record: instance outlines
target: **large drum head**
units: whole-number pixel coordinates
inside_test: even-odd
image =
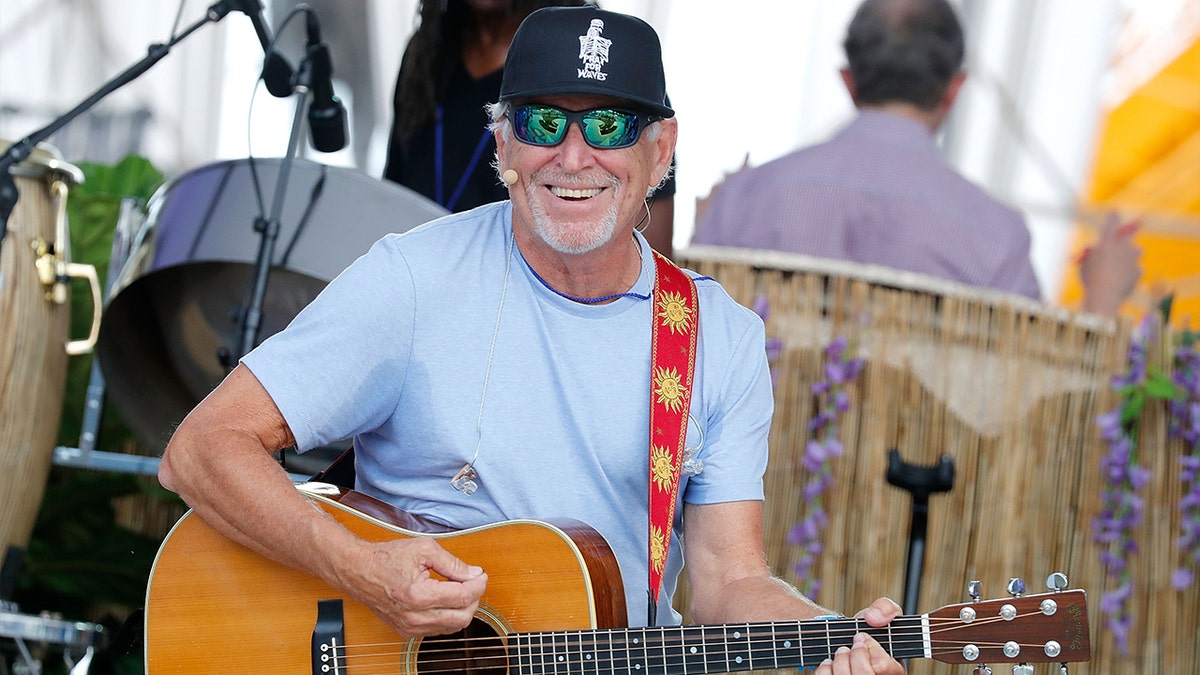
[[[269,214],[282,161],[273,159],[248,159],[222,162],[195,169],[164,185],[150,201],[147,219],[120,274],[103,317],[96,351],[111,399],[125,421],[144,444],[161,450],[182,418],[223,379],[241,344],[240,314],[249,303],[253,274],[261,239],[254,226],[261,214]],[[401,232],[445,214],[444,209],[408,189],[368,177],[359,172],[296,159],[291,168],[263,308],[259,340],[281,330],[332,279],[386,233]]]

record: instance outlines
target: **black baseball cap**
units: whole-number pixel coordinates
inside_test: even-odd
[[[623,99],[665,119],[675,115],[667,99],[660,41],[651,25],[635,17],[586,6],[582,7],[548,7],[533,12],[519,25],[508,50],[500,91],[500,101],[560,94],[589,94]]]

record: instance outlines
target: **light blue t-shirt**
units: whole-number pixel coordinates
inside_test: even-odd
[[[301,451],[353,436],[359,490],[424,517],[461,529],[509,519],[572,518],[589,524],[607,539],[621,566],[631,626],[646,623],[649,400],[653,258],[639,233],[644,269],[628,296],[603,305],[586,305],[561,297],[537,278],[512,243],[511,204],[504,201],[439,219],[400,235],[388,235],[340,275],[289,326],[243,358],[281,410]],[[703,428],[702,471],[682,477],[681,501],[700,504],[762,499],[768,431],[773,405],[761,319],[734,302],[714,280],[698,277],[700,329],[687,445],[696,446]],[[667,612],[682,563],[679,507],[659,607],[659,624],[680,623],[679,614]],[[479,490],[470,496],[453,489],[448,481],[476,453]]]

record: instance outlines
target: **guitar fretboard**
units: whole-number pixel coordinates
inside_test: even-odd
[[[850,647],[855,633],[869,633],[896,659],[929,657],[927,620],[919,616],[903,616],[882,628],[871,627],[860,619],[635,628],[601,630],[525,633],[510,636],[508,651],[510,672],[528,675],[583,673],[665,673],[669,675],[684,675],[817,666],[842,646]]]

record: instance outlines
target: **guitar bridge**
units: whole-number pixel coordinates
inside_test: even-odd
[[[343,603],[341,599],[321,600],[317,602],[317,619],[312,635],[311,661],[312,665],[312,675],[330,675],[345,674],[346,664]]]

